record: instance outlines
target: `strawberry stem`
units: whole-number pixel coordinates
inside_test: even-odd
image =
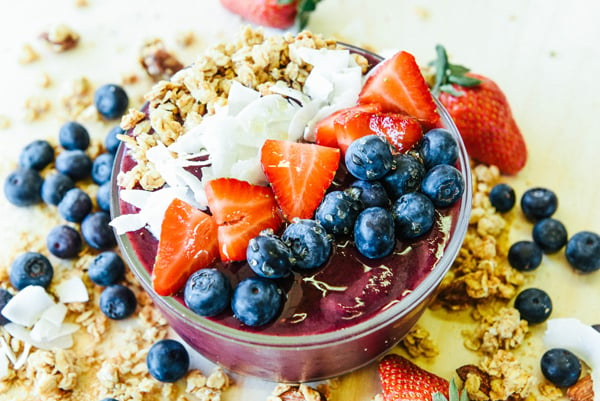
[[[442,45],[436,45],[437,58],[431,64],[435,69],[435,82],[432,88],[432,92],[436,97],[442,92],[447,92],[454,96],[459,97],[463,95],[463,92],[457,90],[453,84],[463,87],[471,87],[479,85],[482,80],[466,75],[470,70],[462,65],[453,64],[449,63],[446,50]]]
[[[277,0],[277,4],[283,5],[287,5],[297,1],[297,13],[296,18],[298,22],[298,28],[301,32],[307,25],[309,21],[310,13],[316,10],[317,5],[321,0]]]

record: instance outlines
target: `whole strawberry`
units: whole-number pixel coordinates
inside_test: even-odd
[[[307,25],[310,12],[314,11],[319,0],[220,0],[222,5],[230,11],[240,15],[246,20],[258,25],[281,29],[286,29],[291,27],[298,20],[299,29],[303,29]]]
[[[423,369],[407,359],[401,356],[393,354],[389,354],[382,359],[379,364],[379,375],[385,401],[431,401],[434,394],[439,393],[443,394],[447,399],[449,395],[449,382],[445,379]]]
[[[491,165],[496,165],[502,173],[512,175],[517,173],[526,165],[527,155],[526,144],[519,128],[514,119],[508,102],[505,95],[495,82],[481,75],[471,73],[464,67],[448,63],[444,47],[437,46],[438,57],[435,63],[436,73],[436,81],[432,90],[451,115],[460,133],[470,157],[480,162]]]

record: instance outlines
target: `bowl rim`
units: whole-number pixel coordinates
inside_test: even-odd
[[[439,114],[444,128],[448,129],[457,140],[459,147],[458,167],[463,175],[465,185],[463,194],[460,199],[459,212],[442,256],[432,268],[430,273],[413,290],[398,301],[389,305],[364,321],[340,329],[322,333],[293,336],[261,333],[241,330],[227,326],[196,314],[171,296],[160,296],[153,290],[149,273],[137,258],[127,235],[115,233],[119,249],[138,281],[156,304],[195,329],[231,342],[262,347],[296,349],[300,348],[305,349],[342,343],[368,334],[394,322],[423,302],[428,295],[436,289],[451,267],[463,243],[469,223],[472,204],[472,176],[469,157],[456,125],[443,105],[433,96]],[[118,175],[122,159],[126,151],[125,143],[121,143],[115,156],[112,175],[110,215],[112,219],[120,215]],[[341,42],[337,43],[342,46],[376,61],[373,68],[384,60],[382,56],[362,48]]]

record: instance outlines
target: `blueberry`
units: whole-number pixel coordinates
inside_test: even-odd
[[[449,165],[437,165],[427,172],[421,184],[421,191],[430,198],[435,206],[441,208],[450,206],[458,200],[462,195],[464,191],[465,182],[461,172],[454,167]]]
[[[348,170],[354,177],[364,180],[376,180],[382,177],[390,171],[393,163],[392,148],[385,138],[375,135],[368,135],[359,138],[352,142],[347,149],[345,155],[345,163]]]
[[[111,129],[106,136],[104,142],[104,147],[106,148],[107,152],[115,155],[121,142],[116,136],[126,133],[119,125],[117,125]]]
[[[16,257],[11,264],[9,276],[11,284],[19,291],[29,285],[35,285],[47,288],[52,280],[54,272],[53,266],[46,256],[37,252],[26,252]]]
[[[219,270],[212,268],[205,268],[194,272],[187,280],[184,290],[184,301],[188,308],[197,314],[204,316],[214,316],[225,310],[230,304],[232,293],[232,288],[229,279]]]
[[[70,222],[80,222],[92,211],[92,201],[87,193],[79,188],[73,188],[66,192],[64,196],[58,205],[58,212],[64,219]]]
[[[520,292],[515,299],[514,306],[519,312],[522,319],[526,320],[530,324],[537,324],[545,321],[550,315],[552,311],[552,302],[548,294],[543,290],[536,288],[529,288]]]
[[[111,194],[111,189],[112,183],[109,181],[99,186],[96,195],[96,202],[98,206],[101,210],[106,212],[110,212]]]
[[[247,248],[246,257],[248,263],[251,268],[257,275],[268,278],[279,278],[284,277],[290,274],[293,262],[293,258],[291,250],[280,238],[268,232],[264,232],[255,237],[250,240]]]
[[[559,251],[567,242],[568,237],[566,228],[560,221],[553,218],[545,218],[535,223],[532,233],[533,239],[538,245],[544,253],[550,254]]]
[[[351,184],[351,188],[355,188],[358,192],[358,199],[364,208],[378,206],[386,208],[390,206],[391,202],[387,193],[382,183],[378,181],[357,180]]]
[[[536,269],[541,264],[543,256],[543,250],[533,241],[522,240],[511,245],[508,252],[508,260],[510,265],[515,269],[521,271],[531,271]]]
[[[59,143],[64,149],[71,150],[79,149],[80,150],[86,150],[90,143],[90,136],[86,128],[81,124],[75,121],[69,121],[61,126],[59,130]]]
[[[43,179],[37,170],[29,168],[19,168],[8,175],[5,180],[4,187],[4,192],[8,201],[14,205],[20,207],[29,206],[41,203],[41,188],[43,183]]]
[[[92,166],[92,162],[89,156],[84,151],[77,149],[73,150],[64,150],[57,156],[55,166],[58,171],[68,176],[74,181],[78,181],[88,177],[90,174]]]
[[[419,237],[429,231],[435,222],[435,208],[431,200],[426,196],[417,192],[413,192],[404,195],[397,199],[392,208],[392,212],[396,233],[399,239],[411,239]]]
[[[99,211],[87,215],[81,223],[81,227],[82,235],[87,244],[91,247],[98,250],[105,250],[116,246],[116,238],[113,229],[109,224],[110,222],[110,218],[109,214],[103,211]]]
[[[310,269],[318,267],[324,264],[330,256],[331,250],[331,241],[325,229],[319,222],[308,219],[295,219],[284,231],[282,235],[282,239],[291,250],[295,261],[294,266],[303,269]]]
[[[354,229],[354,238],[355,246],[361,254],[371,259],[380,258],[388,255],[393,251],[395,244],[394,223],[392,215],[385,209],[380,207],[374,207],[366,209],[360,213],[356,221]]]
[[[355,221],[362,208],[361,203],[358,199],[358,191],[333,191],[326,194],[315,213],[315,219],[320,222],[327,232],[333,235],[347,235],[352,233]]]
[[[189,368],[190,360],[188,352],[184,346],[178,341],[171,339],[164,339],[158,341],[151,346],[148,352],[146,360],[148,371],[155,379],[161,382],[175,382],[185,376]]]
[[[101,293],[99,303],[100,309],[104,315],[113,320],[122,320],[132,315],[135,310],[137,305],[137,301],[132,290],[125,286],[119,284],[115,284],[110,286],[105,287]]]
[[[260,277],[250,277],[241,281],[237,286],[234,291],[231,303],[231,307],[236,318],[246,325],[251,326],[261,326],[273,320],[278,314],[284,302],[284,296],[282,291],[278,286],[275,281]]]
[[[573,385],[578,381],[582,368],[581,363],[575,354],[565,349],[559,348],[554,348],[545,352],[542,357],[540,362],[541,370],[546,379],[558,387],[569,387]]]
[[[47,176],[44,180],[41,187],[41,197],[44,202],[50,205],[58,205],[63,198],[66,192],[74,188],[75,184],[72,179],[68,176],[59,172],[55,172]]]
[[[516,195],[514,189],[506,183],[501,183],[496,185],[490,190],[489,197],[490,202],[497,211],[502,213],[510,211],[514,207],[516,200]]]
[[[531,221],[535,221],[552,216],[556,210],[558,205],[558,200],[556,194],[551,190],[546,188],[536,187],[537,188],[532,188],[525,191],[521,198],[521,208],[526,218]]]
[[[110,181],[114,160],[114,155],[108,153],[104,153],[97,156],[92,165],[91,175],[93,180],[96,184],[101,185],[109,181]]]
[[[426,169],[429,169],[436,165],[445,164],[454,165],[458,158],[459,148],[456,140],[450,131],[442,128],[436,128],[427,132],[419,143],[417,148]]]
[[[19,166],[23,168],[29,168],[40,171],[47,166],[53,161],[55,156],[54,149],[50,143],[45,140],[35,140],[24,147],[19,156]]]
[[[124,279],[125,273],[125,265],[121,257],[116,253],[112,251],[104,251],[96,256],[92,261],[88,267],[88,277],[96,284],[102,286],[107,286],[115,284]]]
[[[593,232],[585,231],[581,231],[572,236],[567,243],[565,251],[566,258],[573,268],[582,273],[588,273],[600,269],[600,236]]]
[[[10,300],[12,298],[12,294],[7,290],[2,288],[0,288],[0,312],[3,311],[2,310]],[[0,327],[10,322],[10,320],[5,317],[0,313]]]
[[[47,236],[46,243],[48,250],[55,256],[64,259],[74,258],[82,248],[82,241],[79,232],[72,227],[67,225],[59,225],[50,230]]]
[[[113,119],[120,118],[124,113],[128,107],[129,101],[127,94],[123,88],[114,84],[105,84],[97,89],[94,94],[94,103],[97,110],[105,119]]]
[[[388,194],[392,200],[395,200],[404,194],[409,192],[413,192],[419,189],[426,170],[421,162],[413,156],[408,154],[398,154],[394,156],[394,168],[381,180]]]

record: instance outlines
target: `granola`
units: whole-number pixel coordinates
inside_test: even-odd
[[[78,33],[68,26],[64,24],[58,24],[53,26],[47,31],[42,33],[40,36],[49,46],[54,52],[62,52],[73,49],[79,43],[80,37]]]

